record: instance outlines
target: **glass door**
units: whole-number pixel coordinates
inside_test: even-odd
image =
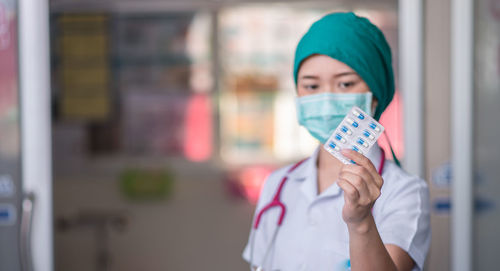
[[[500,248],[500,237],[499,232],[500,218],[499,201],[500,189],[500,169],[499,165],[500,157],[500,144],[496,143],[500,135],[500,128],[496,125],[498,122],[497,118],[500,114],[500,1],[486,0],[473,1],[475,5],[474,32],[474,76],[473,91],[474,95],[473,138],[473,173],[472,180],[474,188],[473,214],[473,262],[473,270],[492,270],[498,268],[498,252]]]

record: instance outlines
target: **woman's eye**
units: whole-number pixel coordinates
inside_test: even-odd
[[[348,82],[340,82],[339,85],[340,88],[348,88],[353,86],[356,82],[352,81]]]
[[[309,85],[305,85],[303,86],[306,90],[313,91],[318,89],[319,87],[319,85],[315,84],[311,84]]]

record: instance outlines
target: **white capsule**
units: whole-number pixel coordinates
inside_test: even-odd
[[[369,127],[376,131],[376,132],[380,132],[381,131],[379,127],[373,122],[372,121],[369,125]]]
[[[355,116],[361,120],[365,119],[365,118],[364,114],[359,111],[360,110],[354,109],[352,112]]]
[[[350,118],[347,118],[346,121],[351,125],[356,128],[360,125],[357,123],[357,122]]]
[[[363,135],[369,139],[372,140],[376,139],[375,138],[368,130],[364,130]]]
[[[356,146],[352,146],[352,148],[353,150],[359,152],[357,153],[363,154],[363,152]]]
[[[340,149],[334,142],[330,142],[329,146],[331,146],[329,147],[337,151],[340,151]]]
[[[341,131],[347,134],[348,135],[352,135],[352,131],[344,125],[341,127]]]
[[[339,141],[344,144],[347,142],[346,139],[343,138],[340,134],[336,134],[335,138]]]
[[[361,138],[360,137],[357,141],[357,143],[361,145],[366,148],[370,147],[369,146],[367,142]]]

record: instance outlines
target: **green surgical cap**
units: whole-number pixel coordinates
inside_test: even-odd
[[[298,71],[303,60],[312,55],[317,54],[329,56],[344,63],[356,71],[367,84],[378,101],[377,107],[375,111],[374,118],[378,120],[385,109],[391,101],[394,95],[394,79],[392,67],[391,52],[390,48],[382,32],[366,18],[360,17],[351,12],[347,13],[330,13],[314,23],[300,41],[296,49],[294,65],[294,76],[295,84],[297,84]]]

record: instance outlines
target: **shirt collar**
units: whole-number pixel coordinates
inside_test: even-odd
[[[302,164],[289,174],[290,178],[291,178],[298,181],[302,181],[304,180],[313,173],[316,175],[317,168],[316,167],[318,157],[319,153],[319,148],[322,146],[318,146],[314,151],[311,156],[306,159]]]
[[[311,201],[317,198],[332,196],[340,194],[341,190],[336,182],[325,190],[321,195],[316,194],[318,190],[317,183],[317,161],[319,153],[319,149],[323,145],[319,145],[315,150],[311,156],[298,167],[293,171],[289,175],[290,178],[296,181],[302,182],[300,188],[304,195]],[[368,157],[378,171],[380,166],[381,158],[381,149],[376,142],[367,154],[366,157]]]

